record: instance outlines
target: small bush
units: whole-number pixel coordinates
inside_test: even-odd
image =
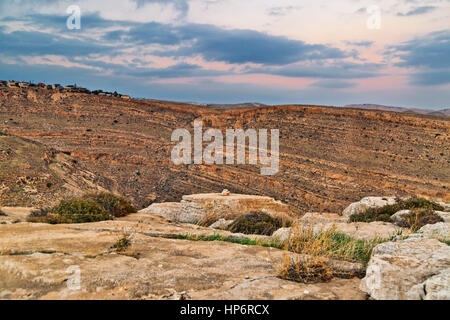
[[[411,231],[415,232],[424,226],[428,224],[435,224],[440,222],[444,222],[443,218],[430,209],[413,209],[409,214],[402,216],[406,222],[405,227],[411,228]]]
[[[402,210],[423,209],[427,209],[440,211],[444,211],[445,208],[440,205],[436,203],[423,198],[413,197],[406,200],[398,200],[397,203],[377,208],[370,208],[363,212],[356,214],[350,215],[350,222],[372,222],[376,221],[391,222],[391,216],[397,212]]]
[[[277,230],[283,226],[283,222],[279,218],[275,218],[263,212],[254,212],[245,215],[235,220],[227,229],[231,232],[236,233],[253,234],[266,235],[270,236]]]
[[[287,280],[306,283],[328,282],[333,278],[333,274],[332,270],[324,258],[318,257],[312,257],[304,259],[296,258],[297,259],[284,256],[282,265],[278,267],[279,275],[280,278]]]
[[[129,201],[121,197],[115,195],[111,193],[103,192],[93,193],[84,196],[83,199],[89,200],[89,199],[94,201],[99,205],[111,215],[115,217],[123,217],[129,214],[138,212],[134,207],[133,207]]]
[[[127,250],[131,243],[129,237],[125,235],[116,242],[112,247],[114,249],[118,252],[123,252]]]

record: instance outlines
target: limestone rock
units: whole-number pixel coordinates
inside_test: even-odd
[[[424,282],[415,286],[409,291],[408,296],[409,299],[417,299],[418,297],[422,300],[450,300],[450,268],[445,272],[441,273],[428,279]]]
[[[229,196],[231,194],[229,190],[225,189],[224,189],[221,194],[223,196]]]
[[[397,225],[403,227],[407,227],[407,222],[404,217],[405,216],[411,213],[411,210],[402,210],[397,212],[391,216],[391,220]]]
[[[155,203],[151,205],[147,208],[140,211],[138,212],[142,213],[155,215],[160,216],[172,221],[179,221],[181,218],[181,207],[180,203],[172,202],[168,202],[166,203]]]
[[[369,208],[373,208],[382,207],[386,205],[391,205],[396,203],[396,198],[394,197],[365,197],[359,201],[351,204],[342,212],[342,215],[346,217],[350,217],[351,215],[363,212]]]
[[[198,227],[190,224],[173,224],[155,215],[139,213],[109,221],[69,225],[55,225],[23,223],[12,225],[0,225],[0,299],[80,299],[84,300],[159,299],[229,299],[233,300],[290,299],[334,299],[357,300],[365,298],[365,294],[358,289],[360,279],[334,279],[326,283],[302,284],[278,278],[277,265],[281,264],[286,253],[295,257],[299,255],[281,250],[259,246],[250,246],[220,241],[190,241],[174,238],[174,234],[218,234],[228,235],[227,232]],[[130,248],[120,253],[110,249],[123,235],[124,230],[130,233]],[[81,272],[80,289],[69,288],[67,280],[78,267]],[[343,271],[356,269],[356,265],[345,263],[335,267]],[[233,235],[240,238],[246,235]]]
[[[183,196],[181,203],[181,210],[182,214],[193,218],[188,222],[196,223],[200,221],[202,217],[206,217],[208,215],[215,217],[218,219],[222,218],[226,220],[231,220],[250,212],[257,211],[263,211],[273,216],[289,214],[289,207],[281,202],[269,197],[252,195],[231,194],[227,196],[222,196],[221,194],[213,193],[211,194],[199,194]]]
[[[427,238],[432,238],[442,240],[450,240],[450,223],[445,223],[441,222],[439,223],[426,225],[421,228],[417,233],[422,235]]]
[[[437,211],[433,211],[437,214],[443,219],[445,223],[450,223],[450,212]]]
[[[310,225],[322,224],[343,223],[347,223],[348,221],[348,217],[341,216],[337,214],[329,213],[315,213],[309,212],[302,216],[299,220],[299,222],[303,224]]]
[[[280,228],[273,233],[272,236],[273,239],[278,239],[278,240],[283,242],[289,239],[291,235],[292,231],[292,229],[290,228]]]
[[[379,238],[388,239],[396,235],[401,231],[405,231],[398,227],[393,224],[384,222],[375,222],[367,223],[360,222],[356,223],[327,223],[305,224],[300,224],[304,231],[312,229],[314,233],[324,232],[333,228],[337,231],[344,233],[356,239],[363,240],[369,240]]]
[[[440,286],[434,283],[438,280],[430,278],[440,274],[444,275],[449,273],[450,269],[450,246],[433,239],[411,237],[402,241],[383,243],[374,248],[371,259],[368,266],[365,278],[361,282],[360,289],[369,294],[373,299],[382,300],[390,299],[394,300],[415,299],[423,299],[423,295],[417,286],[426,283],[430,279],[430,285],[434,290],[431,297],[440,297],[448,295],[448,283]]]
[[[218,229],[225,229],[231,224],[235,221],[233,220],[226,220],[222,218],[220,219],[211,225],[210,224],[209,228]]]

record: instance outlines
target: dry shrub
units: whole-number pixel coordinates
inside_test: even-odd
[[[115,195],[111,193],[103,192],[99,192],[97,193],[91,193],[84,196],[83,199],[88,200],[92,200],[99,205],[111,215],[115,217],[123,217],[128,215],[132,213],[136,213],[137,211],[128,200],[119,196]]]
[[[252,212],[236,219],[227,229],[231,232],[236,233],[253,234],[266,235],[270,236],[277,230],[283,226],[283,223],[281,219],[272,217],[268,214],[263,212]]]
[[[443,218],[430,209],[414,209],[416,210],[411,210],[411,212],[403,217],[406,222],[406,227],[410,228],[413,233],[417,231],[424,226],[428,224],[434,224],[440,222],[444,222]]]
[[[283,279],[288,280],[305,283],[329,282],[333,277],[333,272],[326,259],[322,257],[312,256],[304,258],[295,257],[295,258],[284,255],[283,258],[283,262],[278,268],[279,277]]]
[[[355,239],[333,228],[317,233],[311,228],[305,230],[301,225],[296,225],[293,229],[292,235],[286,244],[286,249],[293,252],[315,256],[338,259],[347,261],[356,262],[368,263],[373,249],[378,244],[388,241],[390,239],[383,239],[379,238],[371,240],[361,240]]]
[[[221,219],[230,220],[235,220],[239,219],[248,214],[252,214],[253,213],[241,214],[229,214],[225,215],[219,212],[210,212],[202,217],[198,224],[201,226],[208,227],[214,223]],[[281,227],[290,227],[293,221],[293,217],[286,213],[275,213],[272,218],[276,219],[279,223]],[[266,215],[268,215],[267,213],[263,212],[257,212]]]

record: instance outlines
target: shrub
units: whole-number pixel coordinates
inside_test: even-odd
[[[252,212],[236,219],[227,229],[231,232],[236,233],[253,234],[266,235],[270,236],[277,230],[283,226],[283,223],[280,218],[275,218],[266,213],[262,212]]]
[[[114,249],[118,252],[123,252],[127,250],[131,243],[129,237],[125,235],[116,242],[112,247]]]
[[[378,221],[391,222],[391,216],[397,212],[402,210],[423,209],[427,209],[440,211],[444,211],[445,208],[440,205],[436,203],[423,198],[413,197],[406,200],[398,200],[396,204],[375,208],[370,208],[363,212],[356,214],[350,215],[350,222],[371,222]]]
[[[61,222],[64,223],[79,223],[94,222],[114,219],[108,212],[95,202],[90,199],[74,199],[72,200],[65,200],[61,201],[58,205],[52,208],[47,216],[51,216],[54,214],[59,215],[62,221],[71,221],[69,222]]]
[[[430,209],[413,209],[410,213],[403,216],[403,217],[406,222],[406,227],[410,227],[411,231],[415,232],[424,226],[428,224],[434,224],[440,222],[444,222],[443,218]]]
[[[311,257],[303,259],[297,258],[291,258],[287,256],[284,256],[282,265],[278,267],[279,277],[283,279],[288,280],[305,283],[329,282],[333,278],[333,274],[332,270],[324,258],[316,257]]]
[[[99,205],[111,215],[115,217],[122,217],[132,213],[136,213],[137,211],[131,204],[128,200],[110,193],[102,192],[97,193],[92,193],[84,196],[83,199],[89,200],[93,200],[95,202]]]
[[[288,250],[297,253],[323,257],[332,258],[355,262],[368,263],[373,249],[377,245],[384,242],[389,241],[389,239],[357,240],[343,233],[337,231],[333,228],[316,234],[312,229],[304,230],[300,227],[293,230],[293,234],[286,244]]]

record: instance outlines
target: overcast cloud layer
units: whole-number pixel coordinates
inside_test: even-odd
[[[1,0],[0,5],[0,79],[32,80],[38,82],[76,84],[93,89],[115,90],[139,97],[213,103],[230,103],[254,101],[272,104],[303,103],[334,105],[354,103],[369,103],[438,109],[450,107],[450,0],[376,0],[378,8],[372,6],[374,2],[359,0],[336,1],[264,0],[108,0],[53,1]],[[75,4],[81,8],[81,30],[69,30],[66,25],[68,7]],[[380,29],[371,27],[370,23],[379,16]]]

